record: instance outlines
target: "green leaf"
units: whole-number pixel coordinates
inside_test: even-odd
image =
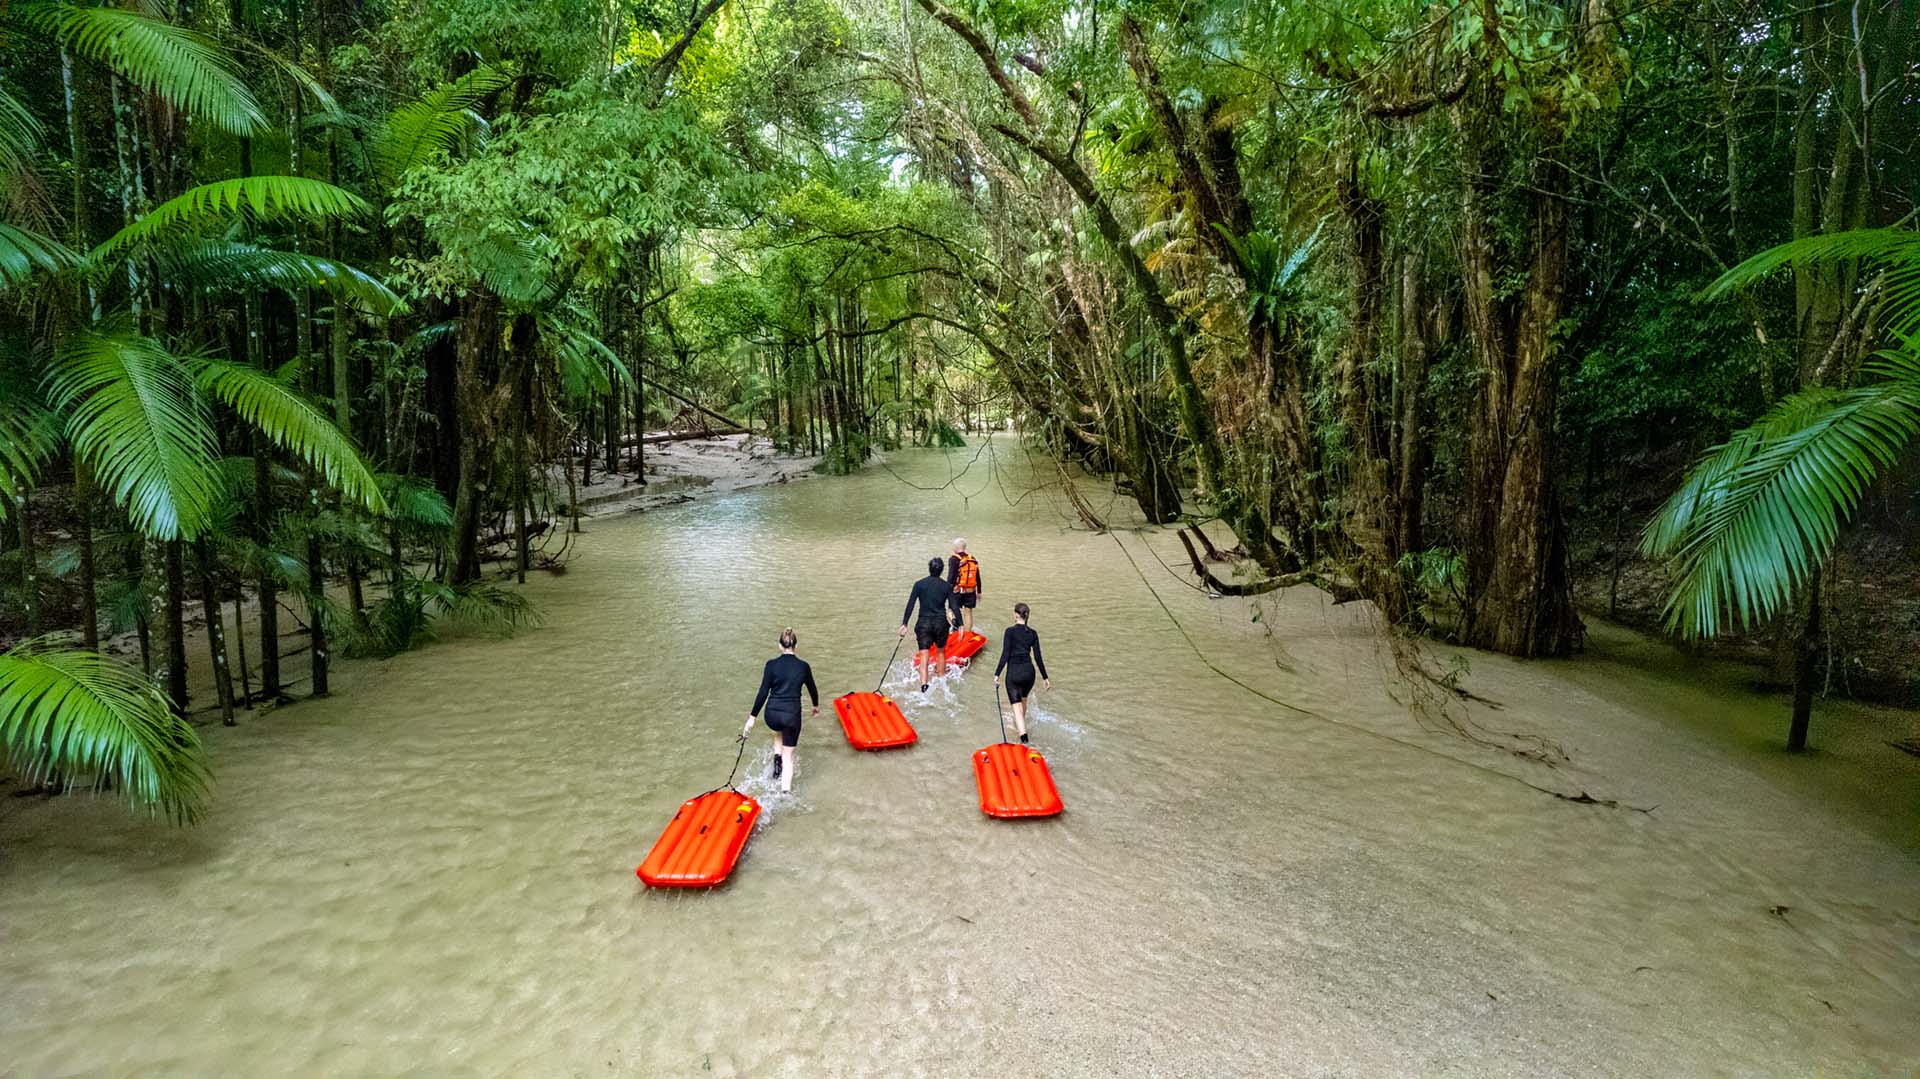
[[[463,139],[486,133],[487,124],[472,107],[511,83],[513,76],[508,69],[485,65],[395,110],[371,142],[370,152],[375,170],[391,187],[409,170],[451,152]]]
[[[56,273],[81,265],[81,257],[56,240],[30,230],[0,222],[0,290],[28,282],[37,272]]]
[[[89,253],[87,261],[103,269],[113,257],[129,246],[151,244],[173,229],[224,226],[243,216],[257,220],[284,220],[318,223],[365,214],[369,204],[349,191],[321,180],[294,176],[259,176],[224,180],[197,186],[162,204],[120,230]]]
[[[1644,532],[1642,550],[1650,556],[1675,558],[1678,575],[1665,610],[1669,629],[1687,636],[1716,636],[1731,625],[1742,628],[1770,617],[1788,603],[1830,553],[1842,521],[1850,516],[1868,485],[1920,434],[1920,378],[1899,377],[1850,391],[1810,390],[1782,400],[1761,419],[1706,454]],[[1901,372],[1900,363],[1882,364],[1881,372]],[[1908,361],[1914,375],[1920,375],[1920,361]]]
[[[217,443],[185,362],[151,339],[122,329],[85,333],[57,357],[47,376],[47,396],[66,418],[67,434],[76,454],[93,465],[98,481],[125,509],[136,528],[157,539],[195,538],[209,522],[217,495]]]
[[[55,3],[24,4],[19,12],[27,24],[49,32],[55,40],[79,54],[107,66],[123,78],[167,101],[170,105],[238,136],[257,134],[267,123],[254,97],[239,76],[230,57],[211,38],[139,12],[112,7]]]
[[[203,814],[212,777],[197,735],[189,723],[174,715],[163,693],[136,671],[93,652],[54,648],[42,642],[29,642],[0,654],[0,742],[10,763],[29,778],[88,776],[95,787],[109,781],[132,805],[182,824],[192,823]]]
[[[281,448],[305,461],[344,497],[379,515],[388,512],[381,488],[347,436],[326,417],[286,384],[255,368],[219,360],[199,360],[198,386],[225,404]]]
[[[202,294],[272,288],[292,291],[304,288],[321,288],[343,299],[357,302],[376,315],[391,316],[405,312],[405,303],[380,280],[344,262],[304,253],[288,252],[235,241],[205,241],[162,252],[160,262],[169,279],[181,282]]]
[[[56,441],[56,425],[53,415],[36,402],[26,388],[8,385],[9,379],[0,378],[0,522],[7,519],[15,500],[29,489],[40,468],[52,454]]]

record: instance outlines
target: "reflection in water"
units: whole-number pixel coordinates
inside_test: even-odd
[[[1894,1070],[1920,1057],[1920,868],[1900,807],[1913,805],[1913,772],[1882,777],[1878,816],[1842,811],[1805,777],[1854,768],[1834,730],[1825,758],[1790,762],[1765,749],[1779,705],[1668,673],[1583,661],[1525,665],[1476,656],[1474,688],[1503,702],[1493,722],[1561,740],[1575,763],[1551,774],[1419,728],[1392,699],[1364,615],[1297,591],[1255,624],[1244,600],[1207,600],[1143,557],[1143,572],[1214,662],[1336,725],[1273,707],[1203,668],[1112,539],[1074,531],[1002,442],[953,488],[921,492],[878,470],[593,523],[571,573],[534,584],[548,627],[508,641],[458,640],[347,672],[345,693],[208,735],[219,782],[213,820],[189,833],[124,820],[110,801],[0,806],[0,1073],[25,1075],[714,1074],[1669,1074]],[[998,737],[989,665],[916,692],[904,649],[885,680],[922,739],[902,751],[850,751],[828,706],[804,728],[795,793],[778,795],[764,731],[748,747],[740,785],[768,807],[731,883],[716,892],[646,893],[632,870],[680,801],[724,780],[740,722],[780,627],[796,626],[825,698],[874,685],[910,581],[962,529],[989,573],[978,621],[996,646],[1014,600],[1030,602],[1056,680],[1031,717],[1069,808],[1053,821],[992,822],[978,813],[968,754]],[[1659,809],[1653,815],[1564,804],[1455,759]],[[936,485],[959,464],[931,451],[896,457],[899,476]],[[1127,532],[1130,551],[1178,551],[1165,537]],[[1436,753],[1367,737],[1373,728]]]

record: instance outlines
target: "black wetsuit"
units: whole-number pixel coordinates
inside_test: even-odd
[[[1047,677],[1037,632],[1022,624],[1014,624],[1005,631],[999,663],[995,670],[996,678],[1003,671],[1007,672],[1006,686],[1010,702],[1017,703],[1025,699],[1035,684],[1035,665],[1041,678]]]
[[[952,589],[940,576],[931,574],[915,582],[901,620],[907,625],[917,604],[920,610],[919,621],[914,623],[917,645],[920,650],[936,647],[944,649],[949,634],[948,607]]]
[[[958,556],[953,556],[948,559],[947,581],[952,589],[950,605],[952,612],[951,622],[957,625],[961,620],[960,612],[962,608],[974,608],[980,595],[984,590],[984,576],[979,567],[978,559],[975,560],[975,588],[971,591],[959,590],[960,570],[961,562]]]
[[[819,695],[811,673],[810,664],[789,653],[784,653],[766,662],[751,714],[758,717],[764,706],[766,726],[781,734],[783,745],[797,746],[802,723],[800,697],[803,687],[809,695],[814,707],[818,707]]]

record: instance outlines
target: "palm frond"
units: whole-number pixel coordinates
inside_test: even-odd
[[[51,456],[57,442],[57,424],[52,413],[41,405],[29,384],[20,384],[23,380],[0,370],[0,522],[7,519],[17,497],[24,495],[46,460]]]
[[[425,529],[444,529],[452,525],[452,509],[442,494],[430,484],[415,478],[382,472],[378,478],[387,501],[391,517],[399,523]]]
[[[218,495],[217,448],[214,434],[185,362],[149,338],[120,329],[84,334],[57,357],[47,376],[47,393],[55,408],[66,416],[67,435],[75,453],[93,466],[99,481],[125,509],[137,529],[158,539],[193,538],[205,528]]]
[[[212,776],[192,725],[174,715],[164,695],[136,671],[93,652],[49,647],[43,642],[29,642],[0,654],[0,742],[10,762],[32,780],[52,775],[90,777],[95,787],[110,781],[133,805],[185,825],[198,819],[204,811]]]
[[[203,359],[198,362],[197,386],[228,406],[277,445],[305,461],[346,498],[379,515],[386,512],[386,502],[375,479],[350,440],[338,427],[285,383],[254,368],[221,360]]]
[[[391,186],[407,171],[452,150],[466,137],[485,134],[487,124],[472,107],[511,83],[512,73],[500,67],[483,66],[395,110],[371,142],[370,153],[375,170]]]
[[[44,133],[43,126],[26,105],[4,87],[0,87],[0,175],[10,176],[30,168],[35,160],[39,145]]]
[[[1706,454],[1644,532],[1642,550],[1650,556],[1675,558],[1678,573],[1665,610],[1669,629],[1689,637],[1718,635],[1731,624],[1743,628],[1771,616],[1788,603],[1831,550],[1842,521],[1850,516],[1867,486],[1920,432],[1920,383],[1897,379],[1846,391],[1810,390],[1783,400],[1758,421]]]
[[[1734,290],[1751,285],[1787,267],[1859,261],[1880,267],[1886,301],[1887,323],[1897,335],[1908,336],[1920,331],[1920,231],[1897,228],[1851,230],[1799,238],[1758,253],[1725,272],[1706,289],[1707,298],[1718,298]]]
[[[543,317],[541,321],[541,340],[546,343],[556,362],[565,394],[576,401],[594,394],[605,394],[612,389],[608,371],[627,388],[633,386],[632,376],[624,364],[606,344],[579,324],[563,318]]]
[[[324,181],[307,177],[273,175],[229,179],[196,186],[165,202],[111,236],[87,255],[90,263],[104,268],[116,254],[131,246],[151,243],[172,229],[226,224],[243,215],[259,220],[288,220],[315,223],[361,215],[368,210],[368,204],[353,193]]]
[[[81,265],[81,257],[56,240],[36,232],[0,222],[0,289],[11,288],[28,282],[36,272],[56,273]]]
[[[122,77],[167,101],[174,107],[238,136],[253,135],[266,125],[264,115],[230,59],[215,41],[199,33],[138,12],[113,7],[54,3],[26,4],[20,11],[27,24],[43,30],[74,52],[107,66]]]
[[[405,313],[405,302],[378,279],[346,263],[316,255],[278,250],[236,241],[217,240],[192,243],[162,253],[160,261],[172,280],[186,282],[202,294],[271,288],[292,291],[305,288],[323,289],[338,297],[358,303],[376,315],[389,316]]]

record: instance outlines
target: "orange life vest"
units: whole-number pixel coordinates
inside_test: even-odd
[[[977,590],[979,578],[977,560],[967,553],[961,553],[956,556],[958,560],[958,569],[956,577],[955,588],[959,591],[970,592]]]

